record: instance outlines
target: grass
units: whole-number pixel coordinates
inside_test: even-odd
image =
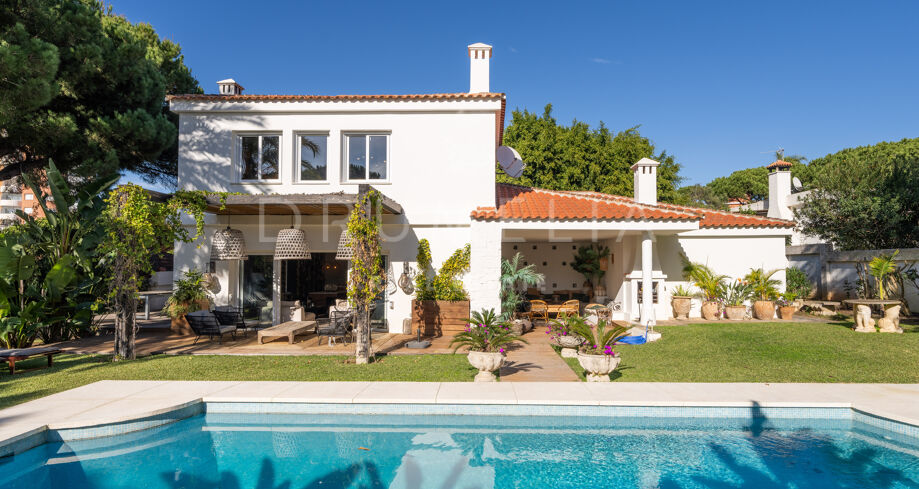
[[[655,327],[663,336],[661,340],[644,345],[624,345],[615,347],[623,359],[611,378],[615,381],[648,382],[716,382],[919,383],[919,324],[902,324],[905,334],[871,334],[857,333],[850,329],[851,323],[719,323]],[[584,374],[576,359],[564,359],[583,380]]]
[[[354,365],[353,357],[337,356],[252,356],[156,355],[125,362],[112,363],[110,356],[96,355],[64,355],[55,358],[54,367],[23,372],[10,376],[7,371],[0,372],[0,409],[101,380],[208,380],[241,381],[269,380],[274,381],[471,381],[477,371],[468,362],[465,355],[408,355],[379,357],[370,365]],[[17,362],[17,370],[45,366],[47,361],[43,358]]]

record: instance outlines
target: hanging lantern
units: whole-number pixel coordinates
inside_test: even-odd
[[[219,230],[214,233],[211,242],[211,261],[224,260],[243,260],[247,259],[247,254],[246,245],[243,233],[239,230],[228,227],[225,229]]]
[[[351,244],[351,240],[346,230],[341,233],[335,258],[338,260],[345,260],[350,261],[353,257],[353,248]]]
[[[274,256],[274,260],[305,259],[311,259],[311,255],[305,232],[299,229],[291,228],[287,229],[283,229],[278,233]]]

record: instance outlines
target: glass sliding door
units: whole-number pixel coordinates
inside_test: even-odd
[[[240,287],[241,306],[246,321],[258,322],[262,325],[272,325],[272,308],[273,260],[273,255],[250,255],[247,260],[241,260]]]

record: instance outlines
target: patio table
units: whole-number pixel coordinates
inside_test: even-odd
[[[899,316],[901,304],[900,300],[858,299],[847,299],[842,302],[855,306],[855,331],[860,332],[875,332],[875,323],[881,332],[902,333],[903,331],[899,324]],[[884,310],[883,316],[876,322],[872,317],[871,306],[882,306]]]
[[[157,295],[168,295],[173,292],[170,290],[152,290],[148,291],[142,291],[137,293],[139,297],[144,299],[144,314],[143,319],[148,321],[150,313],[150,296]]]

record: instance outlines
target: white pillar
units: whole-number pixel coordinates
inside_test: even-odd
[[[281,323],[281,305],[282,293],[281,289],[282,283],[281,279],[282,263],[280,260],[273,260],[273,270],[272,293],[272,302],[273,306],[272,311],[272,321],[273,325],[277,325]]]
[[[640,314],[640,321],[642,326],[647,325],[653,318],[653,283],[652,274],[653,264],[652,234],[650,231],[646,231],[641,240],[641,262],[642,284],[642,292]]]
[[[502,229],[498,223],[473,220],[471,224],[471,249],[470,270],[464,279],[464,284],[470,296],[470,307],[472,311],[478,311],[482,309],[493,309],[499,315],[501,311],[500,294],[501,286],[500,282],[501,270]]]

